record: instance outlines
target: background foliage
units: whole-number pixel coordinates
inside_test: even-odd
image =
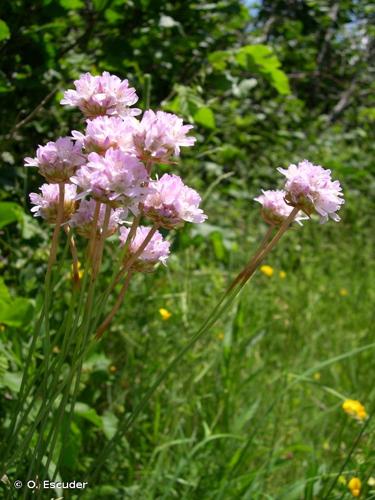
[[[371,97],[374,83],[371,67],[374,6],[368,1],[267,0],[254,4],[231,0],[212,1],[106,0],[4,0],[0,6],[0,135],[1,143],[0,234],[2,278],[0,282],[0,350],[1,426],[5,429],[17,390],[44,273],[49,237],[48,228],[28,216],[27,193],[41,183],[34,171],[22,169],[23,157],[32,155],[36,145],[83,126],[80,114],[60,107],[61,94],[83,72],[109,71],[128,79],[138,90],[143,106],[146,75],[151,75],[151,105],[180,114],[195,125],[198,146],[186,154],[176,168],[187,182],[202,192],[209,221],[200,228],[188,228],[174,237],[173,254],[168,270],[138,279],[117,322],[86,364],[68,450],[63,464],[67,477],[83,477],[124,413],[132,410],[155,376],[200,323],[233,272],[239,269],[265,229],[251,200],[260,189],[275,187],[275,168],[305,158],[332,169],[343,184],[346,198],[342,224],[320,227],[313,222],[291,233],[268,262],[275,270],[271,279],[259,274],[247,288],[230,316],[217,325],[217,331],[194,350],[153,400],[131,432],[118,446],[83,498],[205,498],[341,498],[349,493],[342,479],[329,491],[337,474],[362,477],[366,498],[374,494],[367,483],[374,466],[373,437],[371,421],[352,454],[350,450],[361,428],[339,409],[343,397],[361,399],[370,413],[375,404],[372,349],[357,350],[375,341],[369,329],[373,320],[374,279],[371,257],[373,238],[373,126],[375,111]],[[56,308],[57,319],[63,315],[66,299],[63,292]],[[172,317],[164,322],[157,311],[161,306],[171,311]],[[346,352],[346,359],[334,361]]]

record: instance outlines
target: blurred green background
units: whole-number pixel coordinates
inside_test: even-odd
[[[343,185],[346,203],[340,213],[343,222],[320,226],[315,219],[289,233],[265,263],[274,269],[271,277],[260,272],[241,295],[234,308],[190,354],[158,392],[128,435],[119,442],[98,478],[80,498],[278,499],[351,498],[347,482],[352,476],[361,477],[363,498],[375,498],[374,424],[368,420],[365,429],[340,409],[344,398],[359,399],[370,415],[375,407],[373,349],[374,291],[374,170],[373,33],[374,5],[364,0],[281,0],[257,2],[226,0],[208,2],[141,0],[3,0],[0,5],[0,271],[0,388],[1,392],[0,427],[5,429],[18,387],[23,363],[28,348],[36,304],[40,297],[50,236],[48,227],[29,216],[28,194],[42,183],[35,171],[22,168],[24,156],[32,156],[37,146],[85,125],[79,112],[60,107],[61,95],[81,73],[109,71],[132,82],[144,107],[147,74],[151,77],[151,107],[176,113],[195,126],[196,147],[184,152],[174,170],[202,194],[208,222],[200,227],[187,227],[172,236],[174,250],[167,269],[159,269],[152,275],[138,276],[112,329],[86,364],[63,468],[68,479],[82,479],[125,413],[132,410],[163,367],[194,332],[235,272],[239,270],[265,231],[254,198],[260,190],[281,186],[276,168],[306,158],[331,170]],[[64,314],[67,298],[62,290],[55,308],[57,321]],[[161,317],[160,307],[172,313],[168,319]],[[110,269],[109,251],[105,266]]]

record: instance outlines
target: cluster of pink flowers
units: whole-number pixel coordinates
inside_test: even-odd
[[[325,223],[330,218],[335,221],[341,221],[337,212],[341,207],[344,202],[342,190],[339,181],[333,181],[331,177],[331,171],[320,166],[314,165],[306,159],[296,165],[292,163],[287,169],[279,168],[277,170],[286,177],[286,182],[283,190],[274,190],[262,191],[263,194],[254,199],[262,204],[262,214],[265,221],[272,225],[279,225],[290,216],[293,208],[299,208],[300,210],[294,218],[297,222],[309,218],[310,214],[317,213],[320,217],[320,222]]]
[[[63,137],[38,147],[35,158],[25,158],[25,166],[37,168],[50,184],[44,184],[41,188],[41,193],[31,193],[32,212],[51,223],[56,222],[59,199],[59,184],[65,183],[65,193],[63,221],[84,237],[89,237],[92,233],[95,209],[100,204],[96,222],[99,233],[105,230],[105,237],[118,233],[122,245],[129,232],[129,228],[123,226],[129,211],[135,215],[143,215],[155,226],[170,229],[179,227],[186,222],[202,223],[207,218],[199,207],[201,199],[198,193],[185,185],[179,176],[166,174],[159,179],[152,179],[153,169],[157,163],[172,164],[180,154],[181,147],[189,147],[194,145],[196,139],[188,134],[192,127],[183,123],[182,119],[173,114],[159,111],[146,110],[140,120],[136,118],[142,111],[132,107],[138,99],[135,89],[129,86],[129,82],[105,72],[100,76],[93,76],[87,72],[74,82],[75,90],[67,90],[60,104],[79,108],[87,119],[84,132],[73,130],[70,137]],[[137,259],[134,268],[141,271],[150,271],[157,262],[165,263],[169,254],[169,242],[165,240],[160,232],[155,231],[149,242]],[[129,255],[136,253],[152,226],[139,226],[127,248]],[[108,225],[104,229],[105,205],[111,209]]]

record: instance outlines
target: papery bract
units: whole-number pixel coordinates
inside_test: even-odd
[[[81,189],[83,195],[90,195],[97,200],[106,203],[110,203],[113,207],[120,206],[124,208],[129,208],[136,214],[138,205],[144,195],[148,193],[148,189],[142,185],[148,181],[148,174],[143,164],[135,157],[111,148],[102,156],[96,153],[90,153],[88,156],[88,163],[80,168],[70,180]]]
[[[36,152],[36,158],[29,157],[25,158],[25,166],[30,167],[38,167],[39,173],[52,183],[69,182],[70,177],[76,172],[77,168],[86,162],[86,158],[82,151],[82,147],[80,143],[76,143],[69,137],[62,137],[53,142],[49,142],[44,146],[39,146]]]
[[[139,100],[134,88],[129,86],[128,79],[122,80],[118,77],[107,72],[103,72],[101,76],[94,76],[89,73],[82,74],[79,79],[74,82],[76,90],[66,90],[60,104],[79,108],[86,117],[93,118],[103,115],[136,116],[142,112],[138,108],[129,108]]]
[[[199,206],[201,199],[200,195],[193,189],[185,185],[179,176],[175,175],[164,174],[160,179],[150,182],[151,193],[145,198],[144,205],[144,213],[153,220],[163,227],[171,229],[179,226],[186,222],[202,223],[207,217]]]
[[[287,169],[277,168],[287,179],[285,184],[286,200],[292,206],[299,206],[303,211],[309,215],[316,211],[320,216],[322,224],[330,218],[337,222],[341,219],[336,213],[344,202],[342,190],[339,181],[332,181],[331,176],[331,171],[320,166],[313,165],[309,160],[304,160],[297,165],[291,164]]]
[[[155,265],[159,262],[165,264],[170,252],[170,243],[164,239],[160,232],[156,231],[147,245],[132,267],[138,271],[147,272],[152,271]],[[137,228],[136,233],[129,244],[128,251],[128,255],[130,256],[135,254],[147,237],[152,227],[141,226]],[[120,241],[123,246],[126,242],[131,228],[121,227],[120,230]]]
[[[262,195],[261,195],[253,199],[262,205],[262,209],[261,211],[263,219],[268,223],[272,225],[279,225],[289,216],[293,209],[290,205],[287,204],[285,200],[286,192],[282,190],[262,190]],[[301,220],[307,219],[307,217],[299,214],[294,218],[299,224]]]
[[[193,146],[196,140],[195,137],[186,135],[194,127],[191,125],[184,125],[182,119],[173,114],[160,111],[155,112],[151,110],[147,110],[140,121],[139,130],[134,137],[134,143],[139,157],[144,160],[153,161],[168,162],[171,156],[179,156],[181,146]]]
[[[86,238],[90,238],[92,231],[92,226],[94,219],[95,208],[97,203],[94,199],[88,200],[81,200],[78,208],[70,219],[69,226],[74,227],[77,233]],[[107,231],[105,236],[108,237],[115,233],[120,223],[123,222],[124,212],[120,207],[119,209],[112,210],[109,221]],[[105,206],[102,204],[99,210],[99,215],[97,225],[97,234],[103,226],[105,215]]]
[[[36,193],[30,193],[29,195],[31,203],[36,206],[31,208],[31,212],[33,212],[35,217],[39,216],[45,219],[49,223],[56,223],[58,211],[60,194],[59,186],[56,184],[44,184],[39,188],[42,194]],[[71,217],[75,210],[76,204],[76,195],[77,189],[75,185],[67,184],[64,191],[64,208],[62,222],[66,222]]]
[[[134,154],[135,150],[133,140],[133,135],[136,131],[139,124],[138,120],[130,116],[123,118],[116,116],[101,116],[91,120],[87,120],[85,135],[78,131],[73,131],[72,136],[83,145],[86,152],[95,152],[102,154],[107,150],[111,148],[118,148],[125,152]]]

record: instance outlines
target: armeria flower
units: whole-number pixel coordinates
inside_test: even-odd
[[[262,209],[261,213],[263,218],[268,224],[275,225],[279,225],[289,216],[293,209],[285,201],[286,192],[282,190],[268,190],[266,191],[262,190],[263,194],[253,199],[262,205]],[[307,219],[307,217],[302,215],[297,214],[294,220],[301,224],[301,220]]]
[[[322,224],[330,218],[338,222],[340,218],[336,213],[344,202],[342,190],[339,181],[332,181],[331,176],[331,171],[320,166],[314,165],[307,160],[304,160],[296,165],[292,164],[286,169],[279,168],[278,170],[287,178],[285,189],[287,193],[286,200],[292,206],[299,206],[305,213],[309,215],[316,211],[320,215]]]
[[[360,479],[357,477],[352,477],[348,483],[348,487],[353,497],[359,497],[361,492],[362,483]]]
[[[356,419],[360,421],[366,420],[368,416],[364,406],[357,400],[346,399],[342,405],[343,410],[349,415]]]
[[[36,158],[29,157],[25,158],[25,166],[30,167],[35,166],[39,168],[39,173],[46,178],[49,182],[54,183],[69,182],[70,177],[76,172],[77,168],[85,163],[86,159],[82,152],[82,145],[74,142],[70,137],[64,137],[56,140],[56,142],[49,142],[44,146],[39,146],[36,152]]]
[[[145,198],[144,205],[144,212],[148,217],[157,222],[161,226],[170,229],[177,227],[186,222],[202,223],[208,218],[199,207],[201,198],[197,192],[184,184],[179,176],[175,175],[164,174],[159,180],[150,182],[151,193]]]
[[[87,118],[92,118],[103,115],[136,116],[142,112],[138,108],[129,108],[138,101],[138,97],[134,88],[130,87],[127,79],[122,80],[118,77],[107,72],[103,72],[101,76],[94,76],[89,73],[82,74],[79,79],[74,82],[76,90],[66,90],[60,104],[79,108]]]
[[[133,265],[132,268],[138,271],[146,272],[150,272],[158,262],[165,264],[170,252],[170,243],[164,239],[160,232],[157,230],[146,247]],[[129,256],[134,255],[138,250],[148,235],[151,229],[150,227],[142,226],[138,227],[135,235],[129,245],[128,252]],[[120,241],[123,246],[126,243],[130,228],[120,227]]]
[[[120,149],[125,152],[131,153],[135,152],[133,141],[133,134],[137,129],[139,122],[134,118],[130,116],[123,118],[116,116],[100,116],[91,120],[87,120],[85,135],[78,131],[73,131],[72,136],[80,142],[88,153],[95,152],[102,154],[111,147]]]
[[[151,110],[147,110],[144,114],[140,123],[138,132],[134,137],[134,143],[139,156],[144,160],[162,162],[167,162],[172,155],[179,156],[181,146],[193,146],[196,140],[193,136],[187,136],[187,132],[194,127],[191,125],[184,125],[182,119],[173,114],[160,111],[155,112]]]
[[[59,186],[56,184],[43,184],[40,188],[41,194],[37,193],[30,193],[29,197],[32,204],[35,205],[31,210],[34,214],[35,217],[39,216],[45,219],[49,223],[56,223],[57,221],[60,193]],[[77,190],[76,186],[69,184],[65,185],[64,201],[63,222],[66,222],[71,217],[75,210],[76,202],[76,194]]]
[[[69,222],[70,226],[75,228],[78,234],[82,235],[83,237],[90,238],[92,230],[92,226],[94,218],[95,209],[96,205],[96,201],[92,199],[88,200],[82,200],[77,211],[74,213]],[[108,237],[114,233],[119,225],[123,221],[124,211],[119,207],[118,209],[113,210],[110,217],[106,235]],[[97,232],[104,227],[103,226],[105,215],[105,206],[101,205],[98,219]]]
[[[105,156],[101,156],[96,153],[90,153],[88,156],[88,163],[80,168],[70,180],[80,188],[84,195],[88,194],[97,200],[106,203],[110,203],[113,207],[120,206],[130,208],[133,212],[137,212],[138,205],[143,196],[149,192],[147,188],[141,186],[148,181],[148,175],[144,166],[138,159],[123,152],[111,148],[105,154]]]

